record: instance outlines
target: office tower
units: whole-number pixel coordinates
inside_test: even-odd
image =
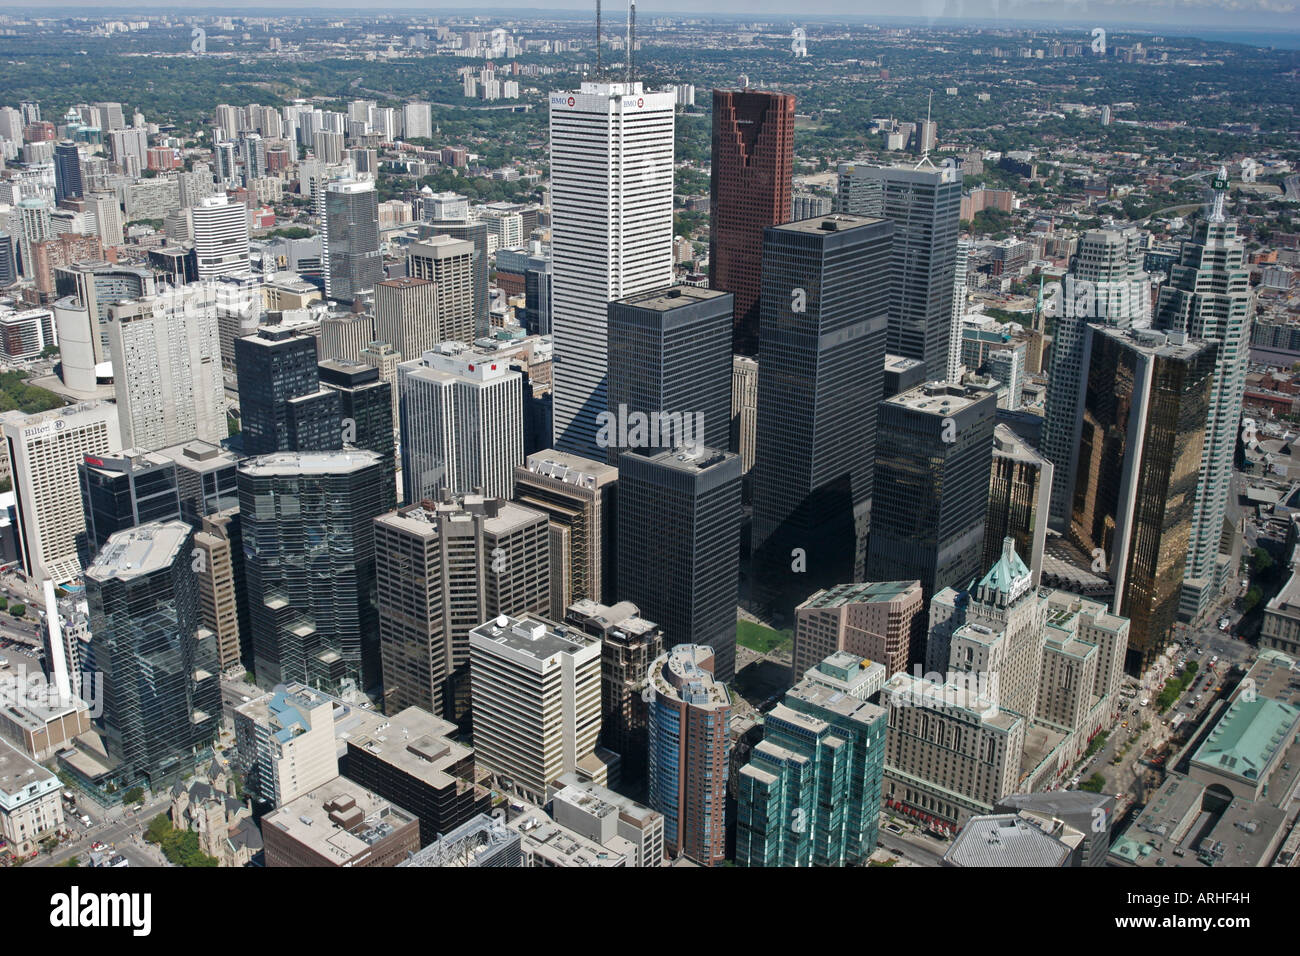
[[[566,774],[556,782],[562,787],[553,796],[552,814],[557,824],[614,852],[626,853],[631,843],[628,866],[655,867],[664,865],[664,822],[661,814],[605,787],[582,780],[575,774]]]
[[[733,293],[735,300],[733,351],[750,356],[758,354],[759,308],[764,228],[790,222],[795,108],[795,95],[755,90],[713,90],[712,167],[710,189],[710,211],[709,288]]]
[[[245,771],[245,787],[261,802],[276,809],[339,777],[334,711],[335,701],[299,683],[293,683],[237,706],[234,710],[233,720],[239,761]]]
[[[78,549],[82,565],[86,567],[114,533],[143,524],[181,519],[181,508],[175,464],[169,459],[155,453],[129,450],[121,453],[84,456],[77,469],[85,525],[84,538]]]
[[[1049,526],[1064,533],[1068,528],[1074,495],[1082,420],[1082,407],[1087,375],[1087,325],[1094,320],[1119,328],[1141,328],[1150,324],[1150,296],[1143,267],[1143,234],[1136,228],[1088,230],[1079,241],[1078,250],[1064,284],[1051,348],[1051,363],[1041,450],[1054,467]]]
[[[732,375],[730,449],[740,455],[742,462],[742,473],[748,475],[753,466],[755,453],[758,397],[758,366],[755,360],[746,356],[738,355],[733,357]]]
[[[390,386],[391,412],[395,434],[398,430],[400,422],[400,398],[397,367],[402,360],[402,354],[386,341],[378,340],[369,343],[362,349],[359,358],[361,362],[377,369],[380,380]]]
[[[513,489],[513,469],[523,458],[523,375],[490,353],[450,342],[398,367],[400,403],[403,498],[408,503],[436,497],[441,488],[461,494],[477,490],[494,497],[510,497]]]
[[[66,198],[81,198],[84,192],[78,144],[68,141],[59,143],[54,151],[55,195],[56,203]]]
[[[530,334],[547,335],[552,334],[552,297],[553,265],[548,247],[543,254],[529,256],[524,274],[526,310],[520,321]]]
[[[237,480],[236,474],[239,458],[232,452],[216,445],[199,441],[191,441],[180,445],[159,449],[156,454],[166,457],[175,464],[182,519],[193,525],[199,525],[202,517],[235,507],[238,503]]]
[[[605,784],[608,775],[607,758],[597,745],[600,731],[600,642],[587,634],[535,617],[501,615],[469,631],[476,764],[494,773],[499,788],[541,803],[546,798],[548,785],[565,773],[578,772],[586,779]]]
[[[905,392],[880,404],[879,437],[876,449],[875,498],[866,574],[868,579],[917,578],[927,598],[947,586],[965,587],[980,571],[989,487],[996,408],[995,395],[979,389],[937,381]]]
[[[422,224],[420,232],[434,238],[448,237],[460,242],[469,242],[473,247],[473,256],[471,262],[472,292],[473,338],[480,338],[489,334],[491,330],[489,315],[490,304],[489,293],[489,252],[488,227],[487,222],[443,219],[433,219]],[[458,277],[456,296],[461,295]],[[420,244],[428,244],[427,239]]]
[[[255,334],[235,339],[243,452],[250,456],[282,451],[315,451],[336,449],[343,446],[338,392],[320,386],[315,338],[284,327],[262,325]]]
[[[202,198],[192,210],[193,233],[198,275],[201,280],[224,275],[242,275],[250,272],[249,234],[249,221],[247,205],[231,201],[223,194]]]
[[[740,521],[740,459],[734,454],[702,447],[661,451],[649,457],[629,452],[620,458],[617,512],[617,594],[621,600],[634,602],[648,618],[663,626],[667,641],[711,646],[715,659],[712,670],[722,682],[734,677]]]
[[[564,608],[574,601],[586,599],[599,603],[613,598],[614,572],[615,499],[618,476],[618,468],[551,449],[529,455],[524,464],[514,467],[515,499],[526,506],[546,513],[555,528],[563,531],[562,546],[552,550],[552,576],[569,582]]]
[[[78,558],[77,539],[86,529],[80,497],[71,491],[78,485],[77,470],[87,454],[96,457],[121,450],[117,411],[110,402],[89,402],[33,415],[13,411],[0,415],[16,502],[20,558],[25,574],[39,584],[49,579],[60,585],[79,577],[83,568]]]
[[[608,409],[597,417],[597,445],[605,449],[607,462],[615,466],[621,453],[636,449],[657,450],[681,446],[705,445],[725,449],[729,441],[732,294],[687,286],[679,286],[613,301],[608,308]]]
[[[373,316],[353,312],[328,315],[320,320],[320,341],[319,356],[321,360],[340,360],[346,363],[356,363],[364,346],[375,339],[375,326]]]
[[[475,784],[474,750],[452,739],[457,733],[456,725],[417,707],[411,707],[385,717],[368,711],[360,714],[360,725],[349,732],[341,769],[343,776],[413,812],[419,819],[422,847],[434,843],[439,835],[452,831],[491,808],[490,790]]]
[[[321,214],[322,264],[325,280],[325,293],[328,298],[348,303],[365,293],[369,293],[384,276],[382,252],[380,248],[378,228],[378,201],[374,181],[331,181],[325,188]]]
[[[270,454],[244,462],[238,473],[241,525],[256,679],[265,687],[296,680],[320,689],[339,690],[347,679],[364,689],[380,682],[376,609],[374,605],[375,567],[373,518],[382,513],[382,465],[374,451],[337,451]]]
[[[837,166],[837,189],[835,207],[836,213],[879,218],[883,215],[884,205],[884,188],[882,179],[871,171],[875,168],[866,165],[845,163]]]
[[[664,652],[664,634],[661,626],[640,616],[637,606],[626,600],[610,607],[584,598],[567,607],[564,621],[602,640],[601,681],[601,743],[621,757],[623,787],[637,788],[646,779],[647,713],[644,697],[651,663]]]
[[[555,448],[598,459],[596,414],[607,409],[607,304],[612,301],[672,285],[672,267],[675,93],[645,93],[640,83],[583,82],[579,91],[550,95],[552,208],[553,302],[552,326],[556,353],[554,421]]]
[[[1154,324],[1163,329],[1185,333],[1193,340],[1217,344],[1217,363],[1196,494],[1180,612],[1185,620],[1200,620],[1216,603],[1216,598],[1235,587],[1236,560],[1220,551],[1228,502],[1249,353],[1248,327],[1253,310],[1242,238],[1237,235],[1236,223],[1226,220],[1221,209],[1226,191],[1226,177],[1221,169],[1216,205],[1209,219],[1196,222],[1192,241],[1183,243],[1179,261],[1170,268],[1170,281],[1160,289]]]
[[[549,533],[545,514],[498,498],[468,495],[460,499],[412,504],[375,521],[377,598],[385,709],[390,714],[412,705],[460,722],[469,707],[469,631],[495,615],[546,614],[549,609]]]
[[[12,233],[0,231],[0,288],[6,287],[18,281],[19,275],[17,257],[17,248]]]
[[[1210,416],[1218,343],[1189,341],[1183,333],[1117,329],[1092,323],[1085,344],[1087,363],[1077,475],[1070,518],[1070,537],[1086,554],[1102,561],[1114,585],[1113,611],[1131,620],[1127,670],[1138,674],[1160,654],[1176,619],[1193,527],[1201,459]]]
[[[214,444],[228,437],[225,391],[220,359],[220,343],[215,303],[208,289],[199,287],[162,298],[133,300],[110,305],[103,329],[107,332],[122,441],[127,447],[158,448],[197,439]]]
[[[955,169],[889,168],[871,168],[868,174],[881,180],[882,216],[894,223],[887,352],[924,361],[927,380],[947,378],[962,183],[961,172]]]
[[[968,262],[972,245],[971,240],[962,238],[957,240],[954,264],[954,286],[952,298],[952,314],[949,336],[946,380],[952,383],[960,383],[964,370],[962,362],[962,327],[967,301]],[[1017,385],[1016,396],[1015,407],[1019,406]]]
[[[363,364],[328,360],[318,363],[321,387],[338,392],[343,444],[379,453],[384,476],[382,491],[383,509],[389,511],[396,507],[396,446],[391,411],[390,384],[380,381],[378,368]]]
[[[885,709],[806,678],[786,693],[784,700],[764,716],[763,740],[754,747],[749,762],[739,770],[736,832],[736,863],[743,866],[847,866],[864,864],[877,847],[887,720]]]
[[[121,245],[124,241],[123,228],[124,224],[121,207],[115,194],[94,193],[87,197],[95,216],[95,228],[105,249]]]
[[[118,764],[113,775],[119,787],[145,783],[157,793],[163,784],[193,772],[196,748],[206,748],[216,741],[221,717],[221,700],[214,635],[199,625],[197,580],[191,569],[192,529],[181,521],[149,523],[114,534],[85,573],[91,632],[89,670],[103,673],[104,712],[97,722],[107,753]]]
[[[339,776],[284,804],[261,820],[266,868],[291,867],[391,867],[400,865],[420,849],[420,825],[415,815],[346,778]]]
[[[756,583],[765,599],[789,608],[819,588],[861,578],[861,544],[871,520],[872,479],[876,448],[876,413],[884,367],[891,223],[846,215],[768,228],[764,240],[755,462],[751,475],[754,500],[753,541]]]
[[[374,308],[375,337],[378,341],[387,343],[402,356],[417,356],[449,339],[456,339],[466,331],[466,325],[454,323],[450,329],[439,324],[438,285],[427,279],[403,277],[379,282],[375,285]]]
[[[86,262],[54,267],[54,278],[57,297],[74,297],[85,308],[64,318],[80,323],[83,319],[87,324],[74,329],[68,324],[59,322],[59,338],[83,344],[89,342],[93,349],[93,363],[98,364],[111,362],[105,323],[110,305],[127,300],[154,296],[157,291],[157,277],[151,269],[105,262]]]
[[[407,348],[399,348],[403,355],[416,356],[444,341],[452,341],[471,344],[478,335],[475,314],[475,250],[472,242],[440,235],[409,246],[407,260],[408,277],[434,282],[435,290],[410,293],[411,285],[403,287],[405,303],[402,312],[410,324],[409,331],[404,327],[402,339]],[[432,298],[433,322],[429,321],[429,298]],[[387,298],[396,294],[390,291],[384,293]],[[392,326],[386,323],[384,331]]]
[[[888,675],[907,669],[912,651],[921,644],[925,631],[925,604],[919,580],[876,583],[846,584],[815,593],[795,609],[793,661],[793,674],[802,674],[837,652],[847,652],[860,659],[882,663]]]
[[[724,859],[727,780],[731,746],[729,727],[731,708],[728,688],[713,672],[714,654],[708,647],[681,643],[654,660],[648,672],[648,805],[664,816],[665,847],[672,857],[684,857],[703,866],[719,865]]]
[[[1041,577],[1054,466],[1005,424],[996,424],[994,431],[993,456],[985,524],[982,566],[989,566],[996,561],[1003,538],[1012,537],[1018,553],[1024,556],[1033,574],[1033,582],[1036,587]]]
[[[240,669],[245,661],[251,662],[251,634],[245,587],[244,559],[238,509],[231,508],[212,514],[207,514],[198,519],[194,540],[195,552],[192,564],[199,583],[199,605],[201,625],[212,632],[216,641],[219,665],[222,673]]]

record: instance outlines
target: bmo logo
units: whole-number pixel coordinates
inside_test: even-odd
[[[567,106],[572,107],[576,105],[576,100],[574,96],[559,93],[557,94],[552,94],[550,100],[550,105],[555,106]]]
[[[567,99],[567,105],[571,107],[575,105],[576,101],[574,96],[568,96]]]
[[[641,109],[644,105],[644,99],[642,98],[638,98],[637,103],[637,107]]]

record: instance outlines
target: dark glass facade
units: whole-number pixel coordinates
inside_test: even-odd
[[[68,198],[81,198],[84,194],[83,182],[78,149],[76,143],[67,142],[56,145],[54,153],[55,191],[56,202]]]
[[[85,523],[85,531],[78,548],[83,567],[89,563],[113,534],[146,522],[168,520],[182,517],[175,465],[145,454],[129,457],[91,457],[77,466]]]
[[[764,240],[755,461],[751,474],[754,502],[753,539],[756,598],[789,609],[818,589],[857,579],[861,566],[862,544],[869,524],[876,439],[876,409],[882,389],[889,286],[889,262],[892,225],[886,221],[841,214],[768,228]]]
[[[321,389],[315,343],[312,337],[265,325],[256,334],[235,339],[235,348],[240,402],[242,451],[249,456],[282,451],[313,451],[337,449],[343,447],[338,392]]]
[[[738,455],[704,448],[698,454],[664,451],[648,457],[630,451],[619,458],[617,525],[617,593],[619,600],[633,602],[645,617],[663,626],[666,645],[697,644],[713,648],[715,676],[726,682],[734,677],[741,499],[741,464]]]
[[[348,445],[378,453],[385,475],[382,498],[384,511],[396,509],[396,445],[392,417],[391,384],[380,380],[378,367],[328,360],[318,364],[322,386],[338,394],[343,438]]]
[[[376,453],[365,451],[337,452],[270,455],[240,466],[238,481],[246,589],[252,635],[255,677],[262,686],[298,681],[322,690],[338,690],[346,678],[365,688],[380,683],[373,519],[383,512],[382,495],[383,470]]]
[[[683,443],[685,439],[663,441],[665,433],[691,431],[690,442],[717,448],[727,448],[730,424],[732,295],[684,286],[618,300],[608,305],[608,351],[609,359],[608,412],[614,417],[623,405],[629,413],[678,415],[648,429],[644,448],[663,448]],[[632,448],[615,441],[607,446],[607,462],[616,466],[619,454]]]
[[[380,249],[378,219],[378,194],[372,185],[367,188],[355,188],[362,184],[344,183],[335,188],[325,188],[325,227],[321,242],[326,244],[327,273],[326,292],[331,299],[349,303],[364,293],[372,291],[376,283],[384,278],[382,253]]]
[[[733,346],[736,353],[757,355],[760,330],[760,297],[764,227],[789,223],[791,214],[795,95],[746,89],[713,91],[712,167],[710,191],[710,288],[735,294]]]

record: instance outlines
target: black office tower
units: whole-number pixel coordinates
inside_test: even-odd
[[[876,416],[884,369],[892,224],[883,220],[851,215],[836,215],[767,228],[764,238],[755,462],[751,472],[754,502],[753,531],[754,598],[785,614],[815,590],[861,579],[862,553],[872,511],[871,490],[876,437]]]
[[[315,340],[310,336],[275,326],[261,326],[256,333],[234,340],[240,406],[242,450],[245,455],[253,456],[280,451],[318,451],[342,448],[342,435],[338,393],[320,385]]]
[[[335,693],[349,680],[366,689],[380,683],[373,518],[383,513],[382,498],[383,471],[377,453],[360,450],[273,454],[244,462],[238,473],[241,527],[245,560],[246,596],[249,606],[256,680],[265,687],[297,681]]]
[[[639,449],[661,449],[700,443],[712,448],[727,448],[729,443],[732,366],[732,294],[689,286],[679,286],[614,301],[608,305],[608,357],[609,365],[607,411],[598,415],[597,443],[605,447],[608,463],[616,466],[621,452]]]
[[[866,571],[866,580],[919,579],[926,599],[947,586],[965,590],[983,570],[981,564],[996,420],[996,395],[985,390],[933,381],[889,399],[880,406],[872,519]]]
[[[77,467],[86,529],[78,538],[78,551],[83,567],[87,566],[112,535],[120,531],[151,521],[165,521],[182,517],[176,466],[169,459],[154,453],[128,451],[112,456],[86,456]]]
[[[68,198],[81,198],[84,194],[83,181],[78,146],[72,142],[60,142],[54,149],[55,193],[56,202]]]
[[[324,387],[337,392],[339,396],[342,434],[345,445],[379,453],[385,476],[383,488],[383,511],[396,509],[396,447],[392,417],[391,384],[380,380],[378,367],[330,359],[319,363],[320,380]]]
[[[617,593],[620,601],[632,601],[646,618],[663,626],[665,647],[693,643],[713,647],[715,676],[726,682],[734,678],[741,508],[741,461],[734,453],[705,448],[668,450],[648,456],[629,451],[620,457],[617,520]]]

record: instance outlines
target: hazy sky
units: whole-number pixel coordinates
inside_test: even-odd
[[[941,18],[1082,22],[1181,26],[1210,25],[1236,30],[1300,29],[1300,0],[905,0],[808,0],[793,6],[788,0],[645,0],[637,6],[642,18],[671,13],[694,15],[713,13],[788,21],[794,8],[796,18],[803,19],[819,15],[837,15],[866,20],[875,17]],[[57,15],[60,10],[88,12],[167,10],[216,14],[255,11],[265,14],[286,10],[303,11],[314,9],[358,13],[356,0],[221,0],[178,3],[132,0],[59,0],[47,6],[34,5],[28,0],[0,0],[0,6],[44,16]],[[541,3],[516,0],[481,0],[471,6],[460,0],[385,0],[365,10],[366,14],[390,11],[487,13],[497,11],[594,10],[594,0],[549,0]],[[626,0],[605,0],[605,6],[613,12],[626,8]]]

